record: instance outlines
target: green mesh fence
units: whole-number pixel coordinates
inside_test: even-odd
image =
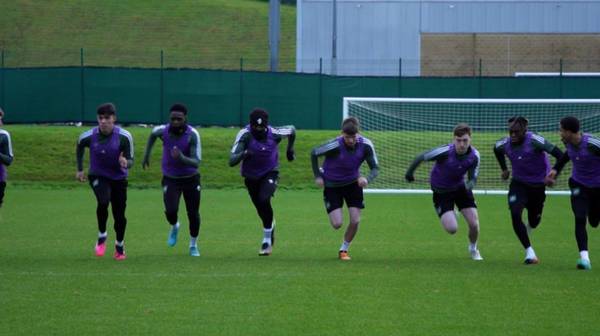
[[[117,105],[119,122],[160,124],[166,121],[168,107],[177,101],[189,105],[191,123],[206,126],[238,126],[246,123],[248,112],[254,107],[260,106],[270,111],[273,124],[292,124],[303,129],[337,129],[341,120],[342,98],[347,96],[376,97],[533,98],[600,98],[600,77],[461,77],[457,78],[415,77],[342,77],[314,74],[184,69],[146,69],[87,67],[58,67],[54,68],[0,68],[0,104],[7,113],[5,121],[9,123],[94,122],[96,106],[109,100]]]

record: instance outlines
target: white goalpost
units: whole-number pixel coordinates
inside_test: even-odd
[[[488,194],[506,194],[509,181],[503,181],[500,177],[501,172],[493,152],[493,147],[496,141],[508,135],[507,120],[514,116],[523,116],[529,119],[529,129],[540,134],[563,150],[558,131],[559,122],[562,117],[570,115],[579,118],[582,124],[582,131],[594,134],[600,134],[600,99],[469,99],[447,98],[376,98],[344,97],[343,102],[343,118],[354,116],[360,120],[362,134],[371,139],[375,146],[380,166],[380,175],[365,192],[378,193],[430,193],[429,174],[432,163],[425,162],[416,170],[414,183],[409,183],[404,180],[404,173],[414,158],[424,151],[452,142],[452,131],[455,125],[461,122],[467,122],[473,129],[472,144],[480,152],[481,160],[478,182],[474,192]],[[547,193],[568,195],[567,181],[571,171],[570,163],[561,174],[556,186],[547,189]],[[554,157],[550,157],[551,165],[555,163]],[[506,160],[510,170],[510,160]]]

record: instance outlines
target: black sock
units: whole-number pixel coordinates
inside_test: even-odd
[[[106,241],[107,237],[108,236],[103,236],[105,237],[99,237],[97,241],[97,245],[101,245],[102,244]]]
[[[124,247],[123,245],[119,246],[120,245],[115,245],[115,248],[118,253],[123,254],[124,252]]]

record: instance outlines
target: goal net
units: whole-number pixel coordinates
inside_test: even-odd
[[[570,115],[580,118],[582,131],[598,135],[600,131],[600,99],[454,99],[432,98],[364,98],[346,97],[343,103],[343,117],[354,116],[360,120],[362,134],[371,139],[375,146],[380,166],[380,176],[368,187],[370,192],[429,192],[429,173],[433,162],[423,162],[415,173],[416,180],[412,183],[407,183],[404,179],[404,173],[414,158],[424,151],[452,142],[453,138],[452,131],[457,123],[466,122],[473,128],[472,145],[479,150],[481,158],[479,177],[475,191],[481,193],[505,193],[508,188],[508,181],[503,181],[500,176],[501,172],[493,151],[496,141],[508,135],[508,118],[515,116],[523,116],[529,119],[529,129],[540,134],[564,151],[564,146],[560,140],[558,130],[560,118]],[[548,188],[548,192],[564,193],[568,190],[567,181],[572,169],[569,163],[559,178],[557,185],[552,188]],[[551,166],[556,160],[550,156]],[[507,158],[507,162],[510,170],[510,162]]]

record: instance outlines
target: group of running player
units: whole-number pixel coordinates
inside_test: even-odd
[[[509,157],[512,169],[512,177],[508,193],[508,201],[513,229],[525,250],[525,265],[538,264],[539,260],[530,242],[530,234],[540,223],[546,196],[545,192],[546,186],[553,186],[557,177],[568,161],[573,161],[572,175],[569,180],[572,210],[575,217],[575,234],[580,254],[577,264],[577,269],[590,270],[591,266],[588,250],[586,225],[588,221],[592,227],[597,228],[600,221],[600,139],[589,134],[580,132],[580,123],[577,118],[570,116],[562,118],[559,125],[560,138],[567,148],[564,153],[556,146],[537,134],[528,130],[528,120],[521,116],[508,119],[509,136],[499,140],[494,147],[494,152],[501,169],[501,178],[506,181],[511,175],[504,158]],[[477,246],[479,227],[478,215],[472,191],[478,175],[480,157],[478,152],[471,144],[471,130],[467,124],[458,124],[454,130],[454,141],[450,144],[433,149],[417,156],[406,172],[405,179],[410,182],[414,181],[413,172],[422,161],[435,161],[430,176],[434,206],[443,226],[448,233],[453,234],[457,231],[457,222],[454,207],[459,209],[469,226],[469,250],[473,260],[483,260]],[[551,169],[548,154],[556,157],[556,163]],[[526,208],[528,220],[525,224],[521,216]]]
[[[594,228],[600,223],[600,139],[580,131],[579,119],[565,116],[560,122],[560,135],[567,148],[565,153],[541,136],[528,130],[528,119],[519,116],[508,120],[509,135],[495,143],[494,152],[502,171],[501,178],[507,180],[510,176],[505,157],[510,159],[513,174],[508,194],[513,229],[525,250],[525,264],[540,263],[529,240],[530,232],[540,224],[545,198],[545,188],[554,184],[558,175],[570,159],[573,163],[573,173],[569,180],[572,210],[575,216],[575,233],[580,255],[577,264],[578,269],[591,269],[587,243],[587,220]],[[113,103],[104,103],[97,108],[98,126],[82,133],[77,143],[77,179],[82,182],[88,180],[97,200],[98,237],[94,249],[96,256],[103,256],[106,252],[108,208],[111,204],[116,236],[114,257],[117,261],[125,259],[124,239],[127,220],[125,216],[128,170],[133,164],[133,139],[130,133],[116,124],[116,109]],[[359,121],[352,116],[342,121],[341,135],[311,150],[311,161],[316,185],[323,188],[324,203],[332,227],[337,230],[343,226],[342,208],[345,201],[349,214],[349,222],[337,257],[342,260],[350,260],[349,247],[357,232],[364,203],[363,189],[378,176],[379,167],[373,143],[359,133]],[[169,246],[176,246],[180,225],[177,214],[182,193],[185,202],[190,232],[189,255],[200,256],[197,240],[199,235],[201,186],[198,170],[201,159],[201,144],[199,132],[187,123],[187,107],[180,103],[170,107],[169,123],[155,127],[149,136],[142,164],[143,169],[149,167],[151,150],[157,138],[162,140],[162,188],[166,219],[170,226],[167,241]],[[452,143],[425,152],[417,156],[404,174],[408,182],[414,181],[414,172],[422,161],[435,161],[430,176],[434,206],[443,227],[450,234],[456,233],[458,225],[454,209],[456,205],[469,225],[469,252],[473,260],[483,260],[478,248],[479,224],[477,208],[472,190],[479,175],[480,154],[471,144],[471,128],[466,124],[458,124],[454,130]],[[260,257],[271,255],[275,241],[275,222],[271,201],[279,181],[278,144],[287,137],[287,161],[295,160],[294,144],[296,135],[294,126],[270,127],[268,111],[257,108],[250,112],[248,124],[238,132],[231,151],[229,165],[234,166],[241,163],[241,172],[249,195],[263,224],[263,238],[259,252]],[[13,160],[10,134],[0,129],[0,207],[4,195],[6,168]],[[90,163],[87,177],[83,171],[84,148],[89,147]],[[361,176],[359,168],[365,160],[371,170],[368,176]],[[556,158],[556,164],[551,169],[547,153]],[[529,214],[527,223],[522,222],[523,209]],[[0,125],[4,113],[0,108]],[[325,158],[319,166],[319,157]]]

